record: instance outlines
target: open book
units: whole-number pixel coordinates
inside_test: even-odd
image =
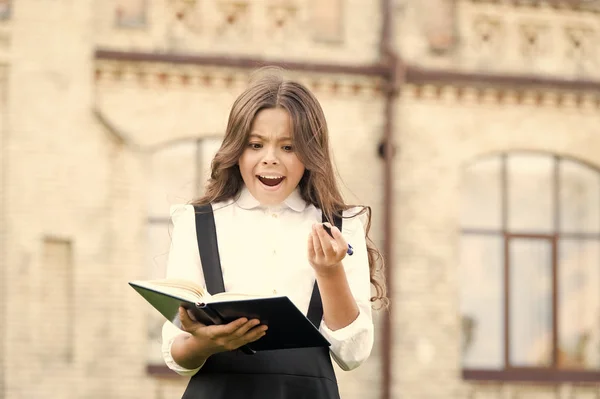
[[[269,327],[265,336],[243,348],[246,353],[252,353],[256,351],[310,347],[329,346],[330,344],[300,310],[285,296],[261,296],[232,293],[227,292],[211,295],[202,287],[190,281],[170,279],[134,281],[128,283],[169,321],[180,328],[178,310],[180,306],[185,307],[192,318],[206,325],[226,324],[242,317],[249,319],[258,319],[261,323]]]

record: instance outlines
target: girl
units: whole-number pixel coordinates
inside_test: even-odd
[[[379,254],[368,238],[370,208],[352,208],[344,203],[337,186],[330,157],[327,126],[323,112],[317,100],[303,85],[274,76],[266,76],[259,79],[240,95],[232,107],[223,143],[214,158],[205,196],[190,205],[176,206],[170,211],[174,225],[166,278],[182,278],[199,282],[212,294],[225,290],[246,293],[286,295],[315,325],[331,344],[330,348],[285,349],[248,355],[237,349],[268,334],[268,329],[257,320],[240,319],[225,325],[206,326],[192,320],[184,310],[180,308],[181,330],[167,321],[163,328],[163,357],[169,368],[182,375],[192,376],[183,399],[210,398],[266,398],[271,399],[304,398],[319,399],[340,398],[330,355],[343,370],[355,369],[369,356],[373,343],[372,301],[384,299],[384,285],[376,277]],[[212,223],[219,249],[209,258],[210,249],[200,248],[212,239],[204,235]],[[196,230],[200,214],[209,214],[209,222]],[[376,295],[371,299],[370,282],[376,288]],[[353,256],[347,256],[349,242],[354,249]]]

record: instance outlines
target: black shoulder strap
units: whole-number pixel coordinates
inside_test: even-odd
[[[310,301],[307,317],[312,323],[315,327],[319,328],[323,315],[323,311],[322,302],[318,285],[316,281],[315,282]],[[333,219],[334,224],[341,232],[342,228],[342,217],[334,214]],[[322,222],[324,223],[328,221],[324,213],[322,217]]]
[[[216,294],[225,291],[222,270],[220,261],[214,216],[211,204],[206,204],[201,206],[194,206],[195,212],[195,218],[197,241],[206,285],[207,289],[210,294]]]

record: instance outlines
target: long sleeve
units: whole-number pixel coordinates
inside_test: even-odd
[[[195,227],[194,210],[193,206],[189,205],[176,205],[171,208],[171,215],[173,226],[170,249],[168,258],[166,276],[167,278],[184,279],[193,281],[204,286],[204,281],[196,239]],[[171,346],[176,337],[181,334],[187,334],[168,321],[164,323],[162,330],[162,355],[166,365],[172,370],[181,375],[186,376],[194,375],[200,368],[194,369],[187,369],[180,366],[175,362],[171,355]]]
[[[343,263],[350,288],[359,309],[359,315],[353,322],[344,328],[333,331],[328,328],[323,320],[321,324],[320,331],[331,343],[330,351],[334,360],[344,370],[348,371],[356,368],[369,357],[373,346],[374,334],[371,305],[370,276],[365,232],[366,214],[344,219],[342,232],[347,241],[354,247],[354,255],[346,256]],[[349,211],[347,216],[357,212]]]

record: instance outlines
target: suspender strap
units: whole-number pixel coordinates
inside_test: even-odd
[[[318,285],[316,281],[315,282],[311,297],[307,317],[312,323],[316,328],[319,328],[323,315],[323,310],[321,297]],[[341,231],[342,229],[342,218],[338,215],[334,215],[333,220],[335,226]],[[328,221],[323,213],[322,220],[323,224]]]
[[[201,206],[194,206],[195,212],[195,221],[198,246],[205,280],[207,289],[210,294],[216,294],[225,291],[224,283],[219,254],[215,223],[212,207],[209,203]]]

